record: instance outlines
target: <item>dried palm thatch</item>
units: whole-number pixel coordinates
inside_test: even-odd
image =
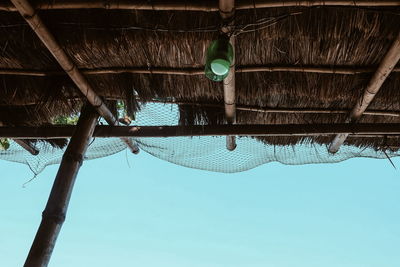
[[[114,106],[116,100],[126,101],[129,114],[133,116],[140,107],[137,100],[145,103],[155,98],[168,100],[172,98],[180,103],[181,115],[180,121],[182,125],[224,123],[223,84],[209,81],[197,71],[204,67],[204,54],[209,43],[218,36],[221,21],[217,12],[134,10],[67,9],[63,10],[38,10],[39,14],[68,54],[80,68],[88,70],[87,78],[98,94],[109,101],[109,105]],[[370,70],[375,69],[400,31],[400,8],[320,7],[294,7],[239,10],[235,14],[236,64],[239,68],[260,67],[308,67],[328,69],[345,68],[349,70],[363,68]],[[0,74],[0,120],[9,125],[45,125],[53,122],[55,117],[77,112],[85,99],[66,75],[60,74],[60,68],[47,50],[18,13],[0,11],[0,70],[12,70],[14,74]],[[278,72],[238,72],[236,76],[237,105],[274,109],[302,109],[351,110],[373,74],[368,72],[348,74],[282,71]],[[264,123],[269,124],[339,123],[345,122],[346,114],[340,113],[297,113],[269,113],[237,110],[237,123],[248,124]],[[389,77],[372,103],[369,109],[400,113],[400,73],[394,72]],[[346,143],[358,146],[371,146],[375,148],[398,147],[399,138],[351,138]],[[256,137],[267,143],[287,145],[302,142],[316,142],[328,144],[333,138],[329,137],[308,138],[292,137]],[[399,123],[400,116],[366,116],[362,117],[361,122]],[[189,75],[151,73],[158,69],[197,70]],[[147,70],[147,73],[132,73],[128,70],[136,69]],[[94,69],[101,71],[89,74]],[[35,76],[35,72],[45,74]]]

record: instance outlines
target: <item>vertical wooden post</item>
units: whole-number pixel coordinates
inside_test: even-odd
[[[231,35],[230,38],[230,42],[233,48],[234,54],[234,59],[228,75],[223,82],[224,96],[225,110],[225,114],[226,120],[228,124],[236,124],[236,100],[235,77],[235,36]],[[222,33],[230,34],[232,30],[234,22],[233,20],[235,12],[235,0],[219,0],[219,9],[220,15],[223,21],[223,25],[221,28]],[[226,146],[228,150],[233,151],[236,147],[236,136],[226,136]]]
[[[82,111],[75,131],[64,154],[57,174],[53,186],[45,209],[42,214],[42,220],[25,263],[24,267],[44,267],[48,265],[55,243],[65,218],[69,202],[76,177],[83,160],[87,147],[96,125],[98,117],[98,113],[88,104]]]

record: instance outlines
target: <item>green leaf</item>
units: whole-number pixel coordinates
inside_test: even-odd
[[[0,139],[0,151],[4,151],[9,149],[10,145],[10,143],[8,139]]]
[[[64,125],[74,125],[76,124],[78,120],[78,116],[76,115],[72,115],[70,116],[60,116],[56,117],[53,121],[53,124]]]

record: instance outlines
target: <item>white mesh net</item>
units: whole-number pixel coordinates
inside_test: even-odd
[[[237,137],[237,148],[233,151],[227,151],[226,146],[226,138],[222,137],[181,137],[159,138],[132,138],[138,145],[141,150],[161,159],[183,166],[204,170],[230,173],[244,171],[269,162],[278,162],[293,165],[315,163],[334,163],[357,157],[384,158],[398,156],[398,153],[389,150],[385,153],[371,148],[360,148],[352,146],[342,146],[339,152],[335,154],[330,154],[326,146],[312,143],[306,143],[288,146],[268,145],[250,137]],[[48,165],[60,163],[64,150],[55,148],[45,143],[40,143],[36,145],[40,151],[39,155],[33,156],[13,142],[7,151],[0,151],[0,159],[27,164],[36,175]],[[143,106],[132,124],[145,126],[168,125],[177,125],[179,120],[179,113],[178,106],[173,104],[149,103]],[[91,142],[84,159],[92,159],[109,156],[126,149],[125,144],[117,138],[110,138],[106,139],[96,138]]]

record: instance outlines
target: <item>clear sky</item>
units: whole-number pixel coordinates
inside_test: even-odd
[[[284,267],[396,267],[400,266],[400,172],[394,169],[387,160],[355,159],[337,164],[290,166],[275,163],[267,164],[252,170],[235,174],[222,174],[190,169],[159,160],[143,152],[136,156],[128,156],[129,166],[124,152],[112,156],[85,162],[76,182],[68,213],[49,266],[63,267],[110,266],[171,267],[255,267],[261,266]],[[22,266],[36,231],[58,166],[50,166],[23,189],[21,185],[32,177],[29,167],[20,164],[0,161],[2,173],[0,181],[0,266]],[[393,162],[400,168],[400,159]]]

